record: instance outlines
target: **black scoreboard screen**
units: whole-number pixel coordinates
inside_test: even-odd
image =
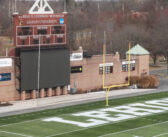
[[[40,67],[40,89],[43,88],[51,88],[59,86],[69,85],[70,83],[70,67],[69,50],[65,48],[61,49],[43,49],[41,50]],[[37,89],[38,79],[38,48],[37,50],[23,51],[21,51],[21,91]]]

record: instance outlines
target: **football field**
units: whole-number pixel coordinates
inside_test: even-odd
[[[109,107],[105,107],[105,101],[102,101],[84,104],[42,111],[24,114],[12,116],[4,117],[0,117],[0,137],[168,137],[168,92],[162,92],[148,95],[144,95],[135,97],[130,97],[126,98],[109,100]]]
[[[98,137],[168,137],[168,121],[164,121],[166,122],[162,122],[146,126],[142,127],[135,128],[127,130],[114,133],[111,133],[100,136]]]

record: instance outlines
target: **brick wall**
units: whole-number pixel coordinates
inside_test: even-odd
[[[99,64],[102,64],[103,62],[103,56],[101,55],[95,55],[90,58],[83,58],[83,60],[79,61],[71,61],[71,67],[74,66],[82,66],[83,68],[83,69],[82,73],[75,73],[71,74],[71,88],[74,88],[74,83],[76,84],[76,88],[79,90],[93,90],[102,88],[103,84],[103,75],[101,74],[99,74]],[[110,85],[123,84],[127,83],[126,78],[127,76],[128,78],[128,72],[123,72],[122,69],[122,62],[126,60],[120,60],[120,57],[118,53],[114,54],[116,55],[106,55],[106,63],[113,63],[113,73],[107,74],[105,76],[105,85]],[[131,76],[139,76],[144,74],[148,75],[149,73],[149,55],[145,55],[141,56],[132,56],[132,59],[130,60],[135,60],[135,70],[133,71],[131,71]]]
[[[15,72],[14,63],[14,59],[12,59],[12,66],[8,67],[0,67],[0,74],[9,73],[11,73],[11,80],[7,81],[0,81],[0,102],[7,101],[16,100],[20,99],[20,96],[18,91],[16,91],[15,84]]]
[[[103,64],[103,56],[101,55],[95,55],[89,58],[83,58],[83,60],[79,61],[71,61],[71,67],[74,66],[82,66],[83,70],[82,69],[82,73],[74,73],[70,75],[70,80],[71,88],[74,88],[74,83],[75,83],[78,90],[88,91],[90,90],[101,89],[103,85],[103,75],[99,73],[99,64]],[[16,79],[15,78],[15,72],[14,59],[12,59],[12,66],[10,67],[0,67],[0,74],[7,73],[11,73],[11,80],[7,81],[0,81],[0,102],[7,101],[25,99],[35,99],[36,97],[36,91],[26,92],[19,92],[16,90],[18,83]],[[122,84],[126,83],[126,77],[128,76],[128,72],[123,72],[122,69],[122,62],[126,60],[120,60],[120,57],[118,53],[114,54],[116,55],[106,55],[106,63],[113,63],[113,73],[107,74],[105,76],[105,85],[111,85]],[[131,76],[135,76],[148,75],[149,73],[149,55],[133,56],[132,54],[131,59],[131,60],[135,60],[135,70],[131,72]],[[67,87],[58,87],[56,88],[44,89],[44,97],[46,96],[48,97],[61,95],[63,94],[67,94]]]

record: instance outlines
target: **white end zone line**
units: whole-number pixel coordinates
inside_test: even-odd
[[[30,136],[22,134],[12,132],[4,131],[0,130],[0,132],[9,134],[14,135],[25,137],[33,137],[31,136]]]
[[[130,131],[136,130],[144,128],[153,126],[158,125],[165,124],[163,123],[168,123],[168,121],[164,121],[166,122],[162,122],[154,124],[149,125],[136,128],[126,130],[118,132],[116,132],[112,133],[99,136],[97,137],[105,137],[111,135],[119,134],[120,133],[124,133]],[[159,137],[159,136],[168,134],[168,133],[163,133],[165,134],[156,135],[158,136],[152,136],[155,137]]]

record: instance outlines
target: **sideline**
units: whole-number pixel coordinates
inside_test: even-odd
[[[64,101],[57,103],[49,104],[45,106],[41,106],[37,107],[37,105],[34,109],[34,107],[28,108],[23,108],[19,110],[13,110],[6,112],[0,112],[0,117],[10,116],[19,114],[23,114],[28,113],[40,111],[48,109],[54,109],[58,108],[71,106],[76,105],[88,103],[100,101],[104,101],[105,99],[105,94],[103,98],[100,93],[98,97],[97,95],[96,98],[91,98],[91,96],[88,100],[88,97],[86,98],[85,97],[91,94],[89,93],[85,95],[82,95],[82,97],[86,99],[79,100],[75,100],[75,101],[71,99],[71,103],[70,100],[68,103],[62,102]],[[129,89],[129,92],[127,92],[128,89],[123,89],[125,90],[115,90],[112,92],[110,93],[113,94],[109,96],[110,100],[115,99],[121,99],[129,97],[137,97],[143,95],[162,93],[166,93],[168,92],[167,88],[164,92],[164,90],[156,90],[152,89],[144,90],[145,89],[131,90]],[[91,95],[93,96],[94,94],[92,93]],[[56,99],[54,96],[53,99]],[[43,102],[47,100],[45,98],[45,100]],[[26,104],[29,103],[28,101]],[[49,99],[51,98],[46,98]]]

